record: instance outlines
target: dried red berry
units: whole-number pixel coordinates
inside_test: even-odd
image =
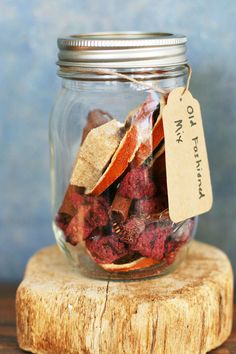
[[[83,206],[82,208],[80,208],[78,212],[72,219],[65,231],[66,241],[75,246],[76,245],[80,242],[85,239],[90,235],[93,230],[93,227],[85,222],[85,217],[84,212],[85,210]]]
[[[102,236],[100,235],[86,240],[86,245],[88,250],[97,263],[104,264],[109,264],[128,254],[128,252],[124,244],[120,241],[118,237],[114,235],[108,236]]]
[[[157,226],[159,225],[154,223],[150,225],[149,225],[143,233],[141,233],[137,240],[135,244],[131,246],[131,251],[136,251],[143,255],[143,256],[153,258],[158,260],[162,260],[165,254],[165,244],[166,240],[170,233],[170,228],[168,227],[163,227]]]
[[[177,242],[173,239],[170,238],[170,240],[167,239],[166,242],[166,246],[165,244],[166,252],[165,250],[166,255],[167,255],[175,250],[177,246]]]
[[[75,192],[71,194],[70,199],[71,203],[75,209],[79,209],[80,206],[84,200],[84,196],[79,194],[80,193]]]
[[[155,195],[156,191],[156,187],[151,177],[150,172],[147,168],[139,167],[134,169],[133,169],[129,172],[127,174],[123,179],[121,183],[119,188],[119,192],[122,196],[127,197],[131,199],[140,199],[146,197],[151,197]]]
[[[106,226],[108,224],[109,220],[108,212],[106,206],[106,201],[101,197],[95,198],[97,197],[84,196],[84,199],[82,203],[80,203],[77,213],[72,219],[65,232],[66,237],[67,241],[74,245],[85,239],[97,228]]]
[[[71,220],[71,215],[64,213],[58,213],[55,218],[55,222],[58,227],[63,231],[65,232],[66,229],[68,225]]]
[[[174,262],[179,251],[181,247],[185,245],[188,242],[190,234],[184,233],[183,232],[182,239],[173,239],[167,240],[165,247],[166,249],[165,253],[166,263],[170,265],[170,264],[174,263]]]
[[[93,229],[107,225],[107,224],[109,220],[108,211],[106,201],[103,197],[94,197],[90,196],[92,197],[86,197],[82,205],[85,209],[87,209],[85,216],[85,222],[90,225]]]
[[[124,242],[132,245],[132,244],[136,243],[137,239],[141,233],[145,230],[145,225],[146,227],[144,220],[141,219],[136,217],[130,217],[121,227],[121,231],[119,235],[122,241],[124,241]]]

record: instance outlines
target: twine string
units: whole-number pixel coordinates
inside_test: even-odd
[[[185,87],[182,93],[182,97],[186,91],[189,90],[190,81],[192,76],[192,69],[190,65],[188,64],[186,64],[186,65],[188,69],[188,75]]]
[[[153,85],[151,85],[145,82],[137,80],[130,76],[125,74],[120,73],[116,71],[110,69],[86,68],[78,67],[77,70],[78,71],[82,73],[86,73],[90,74],[91,73],[109,75],[113,75],[126,80],[134,83],[140,86],[142,86],[157,92],[158,93],[165,95],[168,93],[167,91],[162,89],[159,87],[153,87]],[[185,87],[183,91],[182,96],[189,88],[190,82],[192,74],[192,69],[190,65],[188,64],[184,64],[187,66],[188,70],[188,75]]]

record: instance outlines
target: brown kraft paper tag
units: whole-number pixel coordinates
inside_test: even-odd
[[[167,182],[169,210],[170,218],[175,222],[179,222],[191,217],[201,214],[210,210],[213,200],[211,182],[203,127],[199,102],[192,96],[190,92],[183,87],[179,87],[170,92],[167,103],[163,110],[163,119],[165,142]]]

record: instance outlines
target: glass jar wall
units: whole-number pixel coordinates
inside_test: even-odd
[[[78,36],[59,40],[59,74],[62,78],[62,87],[56,101],[50,121],[50,133],[53,221],[53,229],[59,246],[79,270],[90,277],[116,279],[133,279],[161,275],[174,269],[186,255],[189,241],[193,238],[196,226],[196,218],[189,219],[177,224],[172,222],[168,213],[168,194],[166,180],[164,135],[162,121],[162,109],[171,90],[176,87],[185,85],[187,72],[184,41],[185,37],[160,34],[131,34],[109,34]],[[152,60],[150,54],[140,54],[138,43],[142,41],[146,41],[143,45],[146,49],[149,42],[151,50],[155,47]],[[132,67],[127,57],[130,48],[138,51],[141,58],[132,58]],[[159,54],[163,46],[163,40],[175,43],[166,44],[166,63],[162,64],[163,54]],[[116,72],[124,74],[128,78],[117,76]],[[138,80],[140,84],[129,80],[129,78]],[[171,59],[167,56],[170,45]],[[84,62],[86,54],[90,61]],[[155,66],[149,67],[150,60]],[[108,64],[107,59],[113,62]],[[111,47],[113,52],[111,60]]]

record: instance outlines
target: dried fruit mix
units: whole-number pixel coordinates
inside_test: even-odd
[[[124,124],[120,123],[109,114],[99,109],[89,112],[81,143],[73,169],[69,185],[62,203],[55,220],[56,225],[63,231],[66,241],[74,246],[83,242],[89,254],[93,260],[107,270],[123,272],[147,267],[163,262],[167,264],[173,263],[179,250],[189,239],[192,229],[193,221],[185,227],[173,223],[170,219],[168,213],[168,203],[166,179],[164,145],[164,135],[161,115],[164,99],[160,102],[156,95],[152,92],[141,105],[129,113]]]

